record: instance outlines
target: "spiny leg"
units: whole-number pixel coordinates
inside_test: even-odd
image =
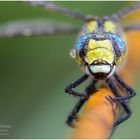
[[[139,9],[140,7],[140,2],[138,2],[133,5],[120,11],[112,16],[113,17],[117,17],[115,18],[120,19],[126,16],[127,16],[133,12]]]
[[[74,82],[66,87],[65,90],[65,92],[72,95],[76,97],[80,97],[85,98],[87,97],[87,95],[83,93],[79,93],[75,91],[74,92],[74,88],[75,88],[81,84],[86,80],[87,80],[89,76],[86,74],[84,75],[79,79]]]
[[[77,33],[79,30],[80,29],[76,27],[71,24],[68,24],[64,22],[55,21],[51,20],[41,19],[34,19],[32,20],[25,20],[13,21],[5,23],[0,25],[0,38],[5,38],[22,37],[36,36],[47,35],[53,35],[64,34],[68,34]]]
[[[115,80],[117,81],[121,88],[122,88],[126,91],[127,95],[126,96],[118,97],[115,98],[114,101],[120,101],[129,99],[135,96],[136,94],[134,90],[127,84],[125,83],[117,73],[113,73],[115,74],[113,75]]]
[[[63,6],[59,6],[53,3],[54,2],[44,1],[25,1],[27,2],[34,6],[39,6],[43,8],[48,10],[53,11],[64,14],[65,15],[70,16],[74,18],[84,20],[82,21],[87,21],[88,19],[88,17],[84,15],[83,15],[80,13],[73,11],[70,10],[70,9],[62,7]]]
[[[72,127],[74,127],[74,123],[76,119],[77,120],[78,117],[77,116],[78,113],[82,107],[85,102],[86,102],[87,98],[82,98],[84,99],[79,99],[79,100],[76,104],[73,109],[70,113],[66,121],[66,124]],[[96,86],[95,85],[97,81],[96,80],[92,80],[92,81],[88,87],[87,87],[85,91],[88,97],[89,95],[90,97],[91,92],[95,90],[96,90]]]
[[[126,111],[127,115],[123,117],[114,123],[114,126],[116,126],[124,122],[125,121],[131,116],[132,112],[127,103],[125,102],[127,101],[120,101],[119,103],[121,104],[125,111]],[[116,85],[115,85],[113,80],[110,78],[106,80],[107,83],[110,88],[115,95],[117,97],[121,97],[121,96],[118,90],[117,89]]]
[[[77,114],[82,107],[86,100],[86,98],[82,98],[84,99],[81,99],[77,102],[72,111],[72,113],[71,111],[67,118],[66,123],[68,125],[71,127],[74,127],[75,126],[74,122],[76,122],[74,121],[78,119]]]
[[[116,126],[122,123],[128,119],[129,119],[132,114],[132,112],[127,103],[125,102],[121,103],[121,104],[125,110],[127,114],[127,115],[114,123],[114,126]]]

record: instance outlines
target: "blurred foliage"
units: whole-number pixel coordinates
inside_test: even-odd
[[[69,56],[69,51],[74,45],[77,35],[77,34],[73,35],[60,35],[24,38],[4,39],[0,39],[0,91],[1,95],[0,102],[0,124],[10,125],[11,127],[9,130],[8,135],[0,135],[1,138],[68,138],[73,130],[64,124],[68,114],[72,109],[77,100],[77,99],[67,95],[63,92],[66,85],[80,77],[82,72],[73,60]],[[23,19],[33,19],[42,18],[68,22],[80,27],[84,24],[82,22],[58,13],[51,13],[39,7],[32,7],[32,6],[22,2],[0,2],[0,23],[4,23],[8,21]],[[110,15],[131,4],[128,2],[85,2],[80,2],[56,2],[57,4],[68,7],[73,10],[81,12],[85,14],[91,14],[97,16],[101,16]],[[132,105],[132,109],[135,114],[126,122],[118,127],[115,131],[113,138],[140,138],[139,132],[133,130],[138,130],[139,125],[138,116],[140,116],[140,112],[138,109],[138,99],[134,98]],[[140,88],[136,88],[137,93],[140,89]]]

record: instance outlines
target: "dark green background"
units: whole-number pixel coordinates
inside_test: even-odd
[[[74,45],[77,35],[62,35],[23,38],[7,39],[0,39],[0,124],[10,125],[9,134],[5,136],[0,134],[0,138],[69,138],[72,131],[72,129],[65,125],[65,121],[68,114],[71,110],[77,100],[71,96],[69,96],[64,93],[64,89],[66,85],[80,77],[82,73],[79,67],[69,56],[69,51]],[[40,18],[49,19],[53,19],[70,23],[80,27],[84,24],[81,21],[70,18],[72,17],[67,17],[58,13],[51,13],[41,8],[31,6],[25,3],[7,2],[0,2],[0,23],[4,23],[8,21],[20,19],[34,19]],[[99,16],[110,15],[131,4],[127,2],[109,2],[56,2],[59,4],[86,14],[91,14]],[[137,97],[132,100],[131,107],[133,111],[133,116],[129,120],[118,127],[113,136],[113,138],[140,138],[139,127],[140,124],[139,117],[140,119],[139,102],[140,97],[137,93]],[[140,90],[138,86],[140,81],[136,81],[135,88],[138,94]]]

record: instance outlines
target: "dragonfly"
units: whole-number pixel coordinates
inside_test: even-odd
[[[81,29],[67,24],[56,24],[52,22],[41,21],[31,22],[10,22],[0,27],[0,38],[8,38],[17,37],[24,36],[22,37],[35,36],[45,35],[66,34],[79,33],[77,40],[74,46],[70,51],[70,55],[81,67],[85,74],[77,80],[65,87],[65,92],[74,96],[80,98],[68,116],[66,122],[68,125],[73,127],[78,117],[78,113],[84,104],[90,97],[92,92],[96,91],[98,82],[103,81],[107,86],[114,94],[116,98],[109,98],[114,102],[118,102],[125,109],[126,115],[121,118],[114,123],[114,127],[120,124],[126,120],[131,116],[132,112],[127,102],[129,100],[136,95],[134,89],[129,86],[119,75],[116,70],[119,66],[125,63],[127,56],[127,44],[125,36],[125,31],[136,30],[140,30],[140,24],[125,25],[121,25],[120,22],[121,19],[136,11],[136,10],[140,8],[140,1],[131,6],[109,16],[102,17],[102,18],[95,16],[84,15],[75,11],[69,9],[55,4],[56,3],[45,1],[26,1],[29,5],[41,7],[49,11],[53,12],[57,12],[73,18],[76,20],[80,20],[86,24]],[[77,87],[87,80],[87,79],[91,79],[91,83],[86,87],[83,93],[76,91],[76,87]],[[119,90],[119,88],[123,89],[127,93],[123,97]]]

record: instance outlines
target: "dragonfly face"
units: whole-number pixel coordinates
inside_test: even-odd
[[[105,79],[112,75],[114,73],[116,65],[117,65],[123,62],[125,58],[126,54],[126,46],[122,38],[118,35],[114,33],[108,32],[95,32],[97,33],[92,32],[81,36],[78,40],[74,48],[71,53],[75,54],[73,56],[80,65],[83,66],[86,72],[87,73],[91,75],[96,79],[100,80],[101,79]]]
[[[115,59],[112,45],[110,40],[104,39],[106,40],[100,40],[90,39],[86,47],[86,52],[84,58],[85,63],[86,61],[86,72],[92,74],[95,79],[102,79],[106,78],[109,74],[110,72],[111,74],[112,70],[114,70],[115,67],[114,66],[115,62],[114,64]]]

